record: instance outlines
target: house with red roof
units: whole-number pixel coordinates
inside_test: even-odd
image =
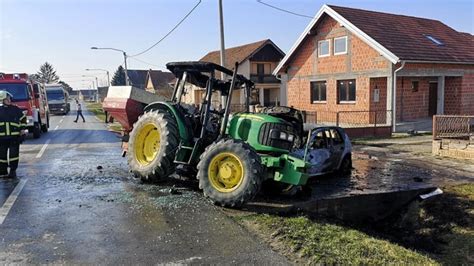
[[[395,129],[404,125],[410,125],[416,130],[417,122],[429,121],[434,114],[474,114],[474,36],[468,33],[459,32],[437,20],[385,13],[328,5],[324,5],[314,17],[276,68],[273,73],[280,76],[287,87],[287,105],[302,109],[315,116],[317,123],[334,123],[350,125],[384,126],[388,129]]]
[[[269,39],[259,41],[225,49],[225,68],[234,69],[235,62],[239,62],[238,73],[252,80],[255,84],[255,90],[253,92],[252,99],[254,103],[258,103],[263,106],[286,105],[286,99],[285,90],[280,88],[282,82],[271,74],[280,61],[285,55],[280,48]],[[193,88],[191,93],[185,96],[185,102],[193,104],[201,104],[204,89],[200,88]],[[235,90],[232,99],[233,109],[236,110],[243,107],[245,100],[245,96],[243,92],[239,90]],[[212,62],[220,65],[220,51],[216,50],[208,53],[198,61]],[[214,97],[215,101],[214,104],[219,105],[220,101],[218,97]]]
[[[175,77],[173,73],[166,71],[148,69],[145,81],[145,90],[149,92],[164,96],[165,98],[170,99],[172,95],[174,87]]]

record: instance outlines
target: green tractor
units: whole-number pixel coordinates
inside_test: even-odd
[[[156,102],[146,105],[143,114],[134,125],[129,137],[128,152],[128,161],[132,172],[146,182],[166,178],[177,170],[197,172],[200,190],[216,204],[227,207],[238,207],[252,199],[259,191],[264,181],[271,180],[289,185],[304,185],[309,177],[305,172],[307,162],[289,155],[290,150],[297,145],[302,146],[303,124],[301,113],[291,108],[284,109],[270,108],[264,113],[250,113],[250,96],[255,84],[237,73],[238,63],[233,71],[216,64],[205,62],[176,62],[165,65],[177,78],[171,100],[167,102]],[[198,107],[188,106],[181,101],[191,86],[203,88],[203,103]],[[231,106],[233,90],[242,89],[246,100],[245,111],[231,114]],[[215,78],[216,72],[221,72],[232,78],[226,81]],[[223,108],[214,107],[211,102],[222,98]]]

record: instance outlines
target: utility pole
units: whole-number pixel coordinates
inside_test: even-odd
[[[123,51],[124,59],[125,76],[126,80],[125,82],[126,86],[129,86],[130,84],[128,75],[127,60],[127,55],[125,51]]]
[[[223,9],[222,4],[222,0],[218,0],[219,19],[220,31],[220,63],[224,68],[225,66],[225,51],[224,32]],[[222,106],[226,106],[227,101],[227,97],[221,95],[220,95]],[[225,81],[226,77],[225,73],[221,72],[221,79]]]
[[[110,87],[111,86],[110,81],[110,77],[109,72],[110,71],[106,70],[107,78],[108,84],[107,82],[108,85],[106,86]]]
[[[220,31],[220,64],[225,67],[225,51],[224,32],[224,28],[223,13],[222,0],[218,0],[219,6],[219,11]],[[221,72],[221,79],[225,80],[225,74]]]

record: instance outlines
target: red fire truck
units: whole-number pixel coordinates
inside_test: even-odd
[[[8,74],[0,73],[0,90],[7,90],[12,96],[12,102],[23,110],[23,111],[27,116],[27,125],[28,131],[33,133],[34,138],[39,138],[42,133],[47,133],[49,126],[49,112],[46,93],[44,86],[37,82],[36,82],[29,78],[27,74]]]

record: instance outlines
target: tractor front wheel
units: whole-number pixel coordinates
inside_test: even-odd
[[[241,141],[230,139],[224,139],[209,146],[201,156],[198,166],[198,171],[199,187],[203,189],[204,195],[212,200],[215,204],[231,208],[239,207],[253,198],[260,190],[263,179],[263,168],[258,154],[247,144]]]
[[[156,110],[143,114],[135,124],[129,138],[128,162],[131,170],[136,177],[140,177],[143,182],[152,182],[166,177],[175,171],[174,156],[179,143],[179,133],[176,121],[170,114],[162,110]]]

